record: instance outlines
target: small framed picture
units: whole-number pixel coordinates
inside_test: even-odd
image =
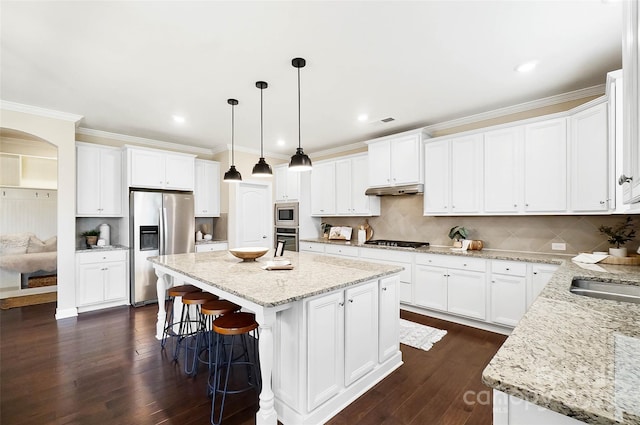
[[[276,257],[281,256],[283,256],[284,249],[286,242],[285,240],[278,240],[277,243],[274,256]]]

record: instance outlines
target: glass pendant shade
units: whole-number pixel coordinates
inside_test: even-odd
[[[256,82],[256,87],[260,89],[260,141],[261,155],[258,162],[254,166],[252,172],[252,177],[272,177],[272,169],[270,165],[265,161],[263,150],[263,90],[268,87],[267,83],[263,81]]]
[[[292,65],[297,68],[298,76],[298,134],[299,144],[295,154],[291,158],[289,165],[289,170],[294,171],[307,171],[312,169],[312,163],[308,155],[305,154],[301,146],[301,139],[300,98],[300,69],[306,65],[305,59],[301,58],[294,58],[292,61]]]
[[[232,155],[232,159],[230,169],[224,174],[223,181],[226,182],[237,182],[242,181],[242,178],[240,172],[236,170],[234,163],[235,163],[234,152],[234,108],[239,102],[235,99],[228,99],[227,103],[231,105],[232,109],[232,147],[231,151]]]

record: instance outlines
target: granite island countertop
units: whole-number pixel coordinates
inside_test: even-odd
[[[287,252],[283,258],[290,260],[295,269],[268,271],[260,268],[273,258],[273,250],[253,262],[244,262],[225,251],[170,255],[148,258],[151,262],[238,296],[262,306],[269,307],[285,304],[332,291],[401,272],[403,267],[371,263],[358,260],[344,259],[308,253]]]
[[[95,246],[91,248],[84,247],[76,248],[76,253],[90,253],[101,252],[112,251],[129,250],[129,247],[121,245],[108,245],[110,246],[98,247],[100,246]]]

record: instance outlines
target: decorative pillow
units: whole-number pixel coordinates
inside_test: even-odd
[[[0,255],[9,255],[22,254],[26,253],[29,242],[31,236],[34,236],[33,233],[19,233],[21,234],[16,234],[0,235]]]
[[[27,253],[53,252],[57,250],[57,236],[52,237],[43,242],[39,238],[34,235],[32,235],[29,240],[28,248],[27,249]]]

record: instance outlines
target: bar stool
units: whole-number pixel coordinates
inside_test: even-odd
[[[180,322],[173,322],[174,316],[174,303],[175,297],[179,296],[181,297],[188,293],[195,292],[202,292],[198,287],[191,285],[182,285],[167,289],[168,299],[165,303],[165,310],[166,314],[161,344],[161,348],[164,349],[168,338],[175,335],[173,328]]]
[[[246,391],[254,388],[259,395],[261,388],[258,353],[258,324],[255,320],[255,315],[251,313],[240,312],[223,315],[213,321],[213,329],[216,334],[216,345],[215,350],[216,354],[213,381],[209,378],[209,390],[212,395],[211,424],[219,425],[222,421],[224,406],[227,394],[234,394]],[[230,389],[229,382],[232,366],[246,366],[246,375],[247,387]],[[221,363],[221,358],[224,354],[225,345],[222,341],[223,336],[231,336],[229,346],[229,353],[226,357],[226,364]],[[240,336],[240,348],[244,351],[234,359],[233,355],[236,336]],[[215,417],[217,393],[222,393],[219,415],[217,422]],[[221,388],[222,369],[226,369],[223,388]],[[253,336],[254,342],[247,341]],[[253,359],[249,353],[253,352]],[[250,351],[249,345],[253,346]]]
[[[192,292],[185,294],[182,298],[183,305],[179,327],[178,338],[174,355],[174,361],[178,360],[182,346],[184,343],[185,359],[184,369],[186,374],[190,375],[193,373],[194,365],[189,366],[189,351],[196,349],[196,342],[197,338],[193,338],[203,326],[202,321],[202,316],[200,312],[201,306],[209,301],[217,300],[219,296],[206,292]],[[195,306],[194,316],[192,318],[191,306]]]
[[[196,350],[194,354],[194,362],[199,361],[195,366],[194,375],[197,373],[197,367],[200,362],[208,364],[209,375],[214,361],[214,356],[215,336],[213,330],[213,321],[217,318],[225,314],[229,314],[239,311],[242,307],[227,300],[216,300],[208,302],[201,306],[200,312],[203,317],[202,322],[202,327],[197,336],[197,341]],[[207,351],[207,360],[202,360],[202,352]]]

